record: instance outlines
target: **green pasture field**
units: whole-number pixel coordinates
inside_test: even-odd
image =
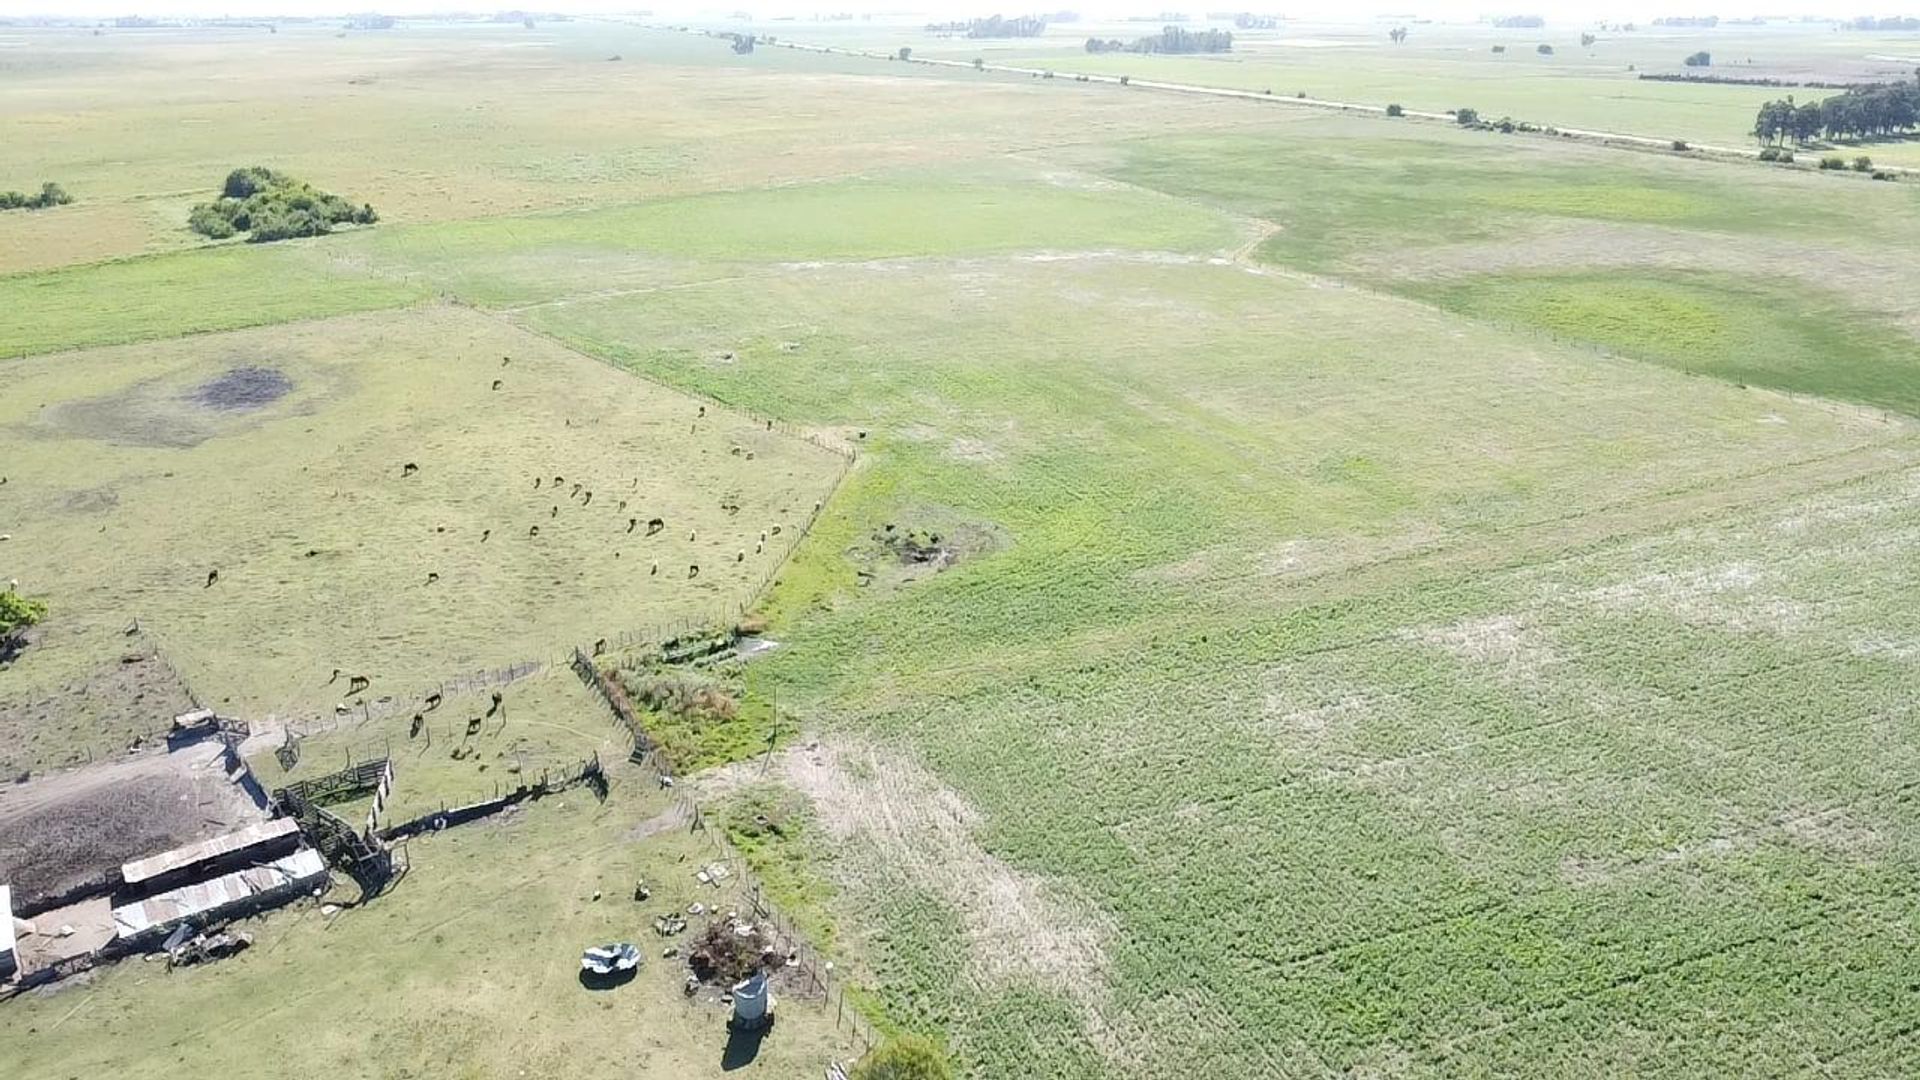
[[[398,818],[618,744],[592,696],[557,665],[504,687],[504,723],[475,687],[409,724],[440,679],[540,658],[622,631],[735,610],[761,581],[773,650],[746,665],[746,711],[779,714],[775,751],[683,779],[852,982],[849,1004],[887,1027],[935,1034],[970,1078],[1897,1075],[1915,1049],[1913,703],[1920,688],[1920,399],[1915,398],[1911,187],[1375,119],[769,49],[739,58],[714,39],[593,24],[540,29],[413,26],[386,36],[297,28],[240,50],[203,32],[70,39],[0,85],[0,131],[47,178],[161,116],[234,117],[235,133],[144,138],[68,186],[100,190],[98,234],[77,245],[1,220],[1,361],[0,569],[55,612],[0,684],[46,694],[116,661],[133,617],[203,695],[307,733],[295,771],[255,755],[269,784],[393,752]],[[653,1075],[701,1075],[717,1058],[718,1009],[682,1005],[663,961],[622,1002],[571,982],[580,945],[640,933],[626,890],[643,873],[683,907],[706,840],[652,828],[667,803],[622,770],[606,807],[580,792],[420,842],[399,891],[324,928],[313,909],[271,918],[238,962],[171,976],[121,963],[90,985],[0,1006],[0,1029],[33,1077],[79,1071],[563,1075],[582,1050]],[[1623,67],[1715,35],[1661,33],[1546,62],[1417,26],[1396,74],[1443,106],[1598,102],[1728,122],[1716,89],[1632,82]],[[197,247],[170,218],[244,154],[392,211],[379,227],[272,248]],[[1319,49],[1253,37],[1246,58],[1167,64],[1327,74],[1326,97],[1390,75],[1384,25]],[[755,1068],[794,1076],[842,1049],[803,1002]],[[292,390],[252,412],[193,404],[208,380],[245,366],[285,371]],[[1780,32],[1781,65],[1844,67],[1891,38]],[[360,104],[284,152],[289,119],[333,99]],[[608,498],[643,498],[670,528],[629,540]],[[1088,59],[1065,28],[991,54]],[[728,561],[827,499],[806,540]],[[748,415],[858,445],[855,468]],[[54,762],[78,746],[74,724],[13,740]],[[973,44],[900,29],[900,43],[963,57]],[[897,28],[827,25],[822,41],[881,42]],[[593,506],[549,495],[554,472],[595,489]],[[329,678],[334,667],[375,678],[359,699]],[[64,121],[43,87],[91,104]],[[233,77],[185,82],[194,63]]]
[[[693,904],[740,905],[743,896],[698,885],[692,874],[715,850],[669,815],[668,802],[635,773],[616,771],[612,798],[602,806],[583,788],[541,801],[507,816],[414,840],[406,847],[411,869],[394,890],[368,907],[328,916],[312,901],[243,927],[256,938],[250,951],[216,965],[164,972],[160,963],[124,962],[49,994],[31,994],[0,1006],[0,1029],[7,1031],[12,1075],[33,1078],[107,1072],[132,1078],[255,1073],[300,1080],[347,1075],[378,1077],[433,1076],[480,1080],[579,1075],[618,1065],[623,1075],[653,1078],[813,1075],[827,1059],[851,1060],[858,1051],[825,1003],[792,993],[778,998],[776,1028],[742,1072],[728,1068],[726,1015],[710,987],[692,1001],[682,995],[683,964],[662,958],[652,918]],[[581,949],[610,941],[634,941],[646,954],[634,980],[610,990],[588,990],[578,979]],[[653,894],[644,904],[630,899],[636,881],[647,881]]]
[[[1800,100],[1832,94],[1835,90],[1642,80],[1638,75],[1687,73],[1796,82],[1898,81],[1912,78],[1920,62],[1920,34],[1834,31],[1826,22],[1797,25],[1778,20],[1765,27],[1678,28],[1642,26],[1632,33],[1561,21],[1536,30],[1384,20],[1366,26],[1287,21],[1277,30],[1236,31],[1233,52],[1213,55],[1087,54],[1083,43],[1090,37],[1128,41],[1160,32],[1154,22],[1094,22],[1055,24],[1039,39],[981,40],[931,35],[918,26],[761,25],[759,29],[797,41],[889,52],[906,45],[920,55],[1050,69],[1063,74],[1086,72],[1384,106],[1393,102],[1422,112],[1471,107],[1490,119],[1506,116],[1543,125],[1671,138],[1718,146],[1748,146],[1758,105],[1790,93]],[[1920,165],[1920,144],[1895,141],[1861,148],[1887,163]],[[1688,69],[1683,58],[1702,50],[1712,54],[1711,68]],[[1409,29],[1408,41],[1395,45],[1387,35],[1396,24]],[[1598,40],[1582,48],[1580,36],[1590,31]],[[1536,52],[1541,43],[1554,47],[1551,57]]]
[[[551,661],[600,637],[732,616],[773,568],[844,466],[840,457],[760,423],[632,378],[479,313],[453,307],[427,307],[7,362],[10,392],[0,410],[6,576],[50,604],[43,640],[7,671],[7,697],[31,697],[116,662],[123,628],[137,620],[206,703],[248,721],[315,719],[372,698],[416,701],[444,679],[529,661]],[[21,764],[48,766],[117,735],[75,727],[17,733]],[[754,555],[760,533],[783,523],[783,535]],[[372,679],[366,695],[348,695],[347,675]]]
[[[874,428],[866,463],[774,594],[780,650],[760,674],[832,746],[876,740],[929,764],[939,778],[908,794],[866,792],[888,761],[823,783],[802,749],[794,782],[839,810],[891,797],[980,815],[963,854],[1053,900],[1026,920],[979,911],[977,878],[889,862],[892,816],[854,832],[801,828],[752,848],[797,905],[810,900],[896,1022],[945,1032],[980,1076],[1316,1075],[1377,1066],[1384,1074],[1457,1075],[1568,1055],[1597,1025],[1621,1029],[1579,1052],[1650,1075],[1685,1074],[1730,1031],[1782,1065],[1812,1033],[1765,1006],[1709,1035],[1678,1004],[1609,1011],[1606,988],[1672,966],[1739,961],[1738,974],[1790,997],[1791,954],[1739,949],[1767,927],[1809,942],[1826,906],[1775,907],[1777,890],[1817,877],[1826,896],[1870,901],[1837,932],[1862,951],[1897,947],[1889,892],[1906,872],[1792,838],[1853,813],[1852,793],[1881,790],[1853,766],[1898,729],[1912,621],[1878,590],[1827,599],[1827,583],[1856,573],[1901,595],[1907,519],[1900,498],[1920,460],[1911,420],[1679,375],[1314,280],[1120,254],[1071,260],[918,261],[890,283],[857,266],[536,309],[523,317],[590,350],[629,357],[642,371],[784,415]],[[912,583],[856,579],[852,567],[888,524],[950,531],[968,552],[953,570]],[[1738,740],[1736,717],[1769,715],[1795,674],[1817,687],[1863,687],[1858,716],[1830,727],[1819,700],[1751,735],[1832,776],[1787,785],[1767,751]],[[1051,956],[1065,933],[1081,960],[1007,979],[980,942]],[[699,312],[746,307],[768,328],[735,325],[736,361],[715,363]],[[1799,517],[1808,553],[1785,567],[1743,545],[1774,542],[1773,521]],[[1878,1017],[1835,1025],[1822,1052],[1871,1048]],[[1690,544],[1699,524],[1770,513],[1724,541]],[[1888,545],[1821,523],[1886,513]],[[1913,972],[1898,966],[1830,995],[1884,994]],[[1695,787],[1661,780],[1708,767],[1721,744],[1748,748]],[[802,318],[821,330],[795,353],[773,342]],[[1576,873],[1588,862],[1638,868],[1595,886]],[[633,327],[689,327],[630,351]],[[1447,779],[1483,757],[1512,775]],[[922,339],[871,346],[900,324],[924,328]],[[1525,966],[1544,933],[1556,952],[1538,973]],[[1770,623],[1790,600],[1819,624]],[[1703,912],[1684,899],[1705,887],[1726,899]],[[1641,797],[1618,803],[1601,794],[1615,777]],[[1705,994],[1738,998],[1739,982],[1711,982]],[[1903,813],[1883,798],[1859,814]],[[1562,611],[1562,592],[1595,594]]]

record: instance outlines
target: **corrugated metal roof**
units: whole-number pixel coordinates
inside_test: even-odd
[[[180,868],[252,847],[297,832],[297,823],[289,817],[259,822],[233,832],[123,864],[123,877],[126,883],[132,885]]]
[[[274,861],[162,893],[150,898],[115,909],[113,914],[120,938],[132,937],[191,916],[213,911],[268,891],[290,885],[305,885],[325,874],[325,863],[317,851],[304,847],[294,853]]]
[[[16,944],[13,923],[10,886],[0,883],[0,954],[11,953],[15,950]]]

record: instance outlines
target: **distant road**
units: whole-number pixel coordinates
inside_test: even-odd
[[[1386,115],[1386,106],[1306,97],[1290,97],[1237,89],[1125,77],[1079,72],[1062,75],[1056,72],[1054,78],[1124,86],[1157,91],[1247,100],[1340,112]],[[1675,139],[1554,125],[1554,132],[1583,141],[1672,152]],[[969,61],[914,57],[904,62],[961,69],[1045,77],[1048,70],[990,63],[977,66]],[[868,59],[899,62],[892,54],[863,50],[804,44],[782,39],[772,43],[776,46],[802,51],[860,57]],[[1749,147],[1733,147],[1688,142],[1689,149],[1702,155],[1757,160],[1759,150]],[[1455,121],[1451,114],[1403,108],[1404,117],[1450,123]],[[1886,171],[1913,175],[1920,170],[1898,166],[1880,166]],[[688,30],[703,35],[708,31]]]

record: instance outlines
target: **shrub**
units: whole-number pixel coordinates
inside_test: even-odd
[[[1389,104],[1386,108],[1386,115],[1390,117],[1401,117],[1404,113],[1403,108],[1399,103]]]
[[[1853,159],[1851,166],[1855,172],[1872,172],[1873,166],[1871,158],[1862,154]]]
[[[1692,67],[1706,67],[1711,66],[1711,54],[1706,51],[1698,51],[1686,57],[1684,61],[1685,66]]]
[[[1509,134],[1513,133],[1515,129],[1515,125],[1510,117],[1504,117],[1494,125],[1501,133]]]
[[[1491,52],[1497,54],[1503,54],[1506,50],[1506,46],[1496,44],[1491,47]]]
[[[1671,149],[1677,152],[1686,152],[1690,150],[1690,145],[1684,140],[1676,139],[1671,142]]]
[[[891,1038],[871,1051],[857,1063],[850,1075],[850,1080],[952,1080],[953,1072],[941,1050],[928,1039],[912,1035],[899,1035]]]
[[[252,242],[262,242],[328,234],[335,224],[369,225],[378,221],[378,215],[368,203],[356,207],[339,196],[319,190],[289,176],[258,166],[230,172],[217,200],[192,207],[188,221],[189,228],[212,239],[224,239],[246,232]]]
[[[977,57],[972,62],[973,70],[980,71],[984,70],[984,59]]]
[[[1844,170],[1846,162],[1840,157],[1827,156],[1821,159],[1818,167],[1822,170]]]
[[[897,50],[897,58],[901,61],[907,61],[911,59],[912,51],[911,47],[903,46]]]
[[[74,200],[58,183],[45,182],[38,194],[29,196],[17,191],[0,192],[0,210],[24,209],[35,210],[70,204]]]
[[[1889,171],[1881,170],[1877,170],[1872,173],[1872,179],[1882,181],[1895,181],[1896,175]]]
[[[1125,75],[1119,76],[1119,85],[1124,86],[1129,85],[1129,76]]]
[[[0,594],[0,660],[8,660],[25,646],[24,631],[45,617],[47,608],[44,602],[26,598],[9,588]]]
[[[1479,122],[1479,115],[1474,108],[1458,108],[1454,112],[1457,124],[1468,127],[1477,126]]]
[[[1783,164],[1792,164],[1795,160],[1795,156],[1791,150],[1781,149],[1779,152],[1778,161]]]
[[[1550,56],[1554,54],[1554,49],[1550,44],[1542,43],[1535,48],[1537,53],[1544,56]]]
[[[1778,160],[1781,152],[1777,147],[1768,146],[1760,150],[1758,156],[1758,160],[1765,162],[1773,162]]]

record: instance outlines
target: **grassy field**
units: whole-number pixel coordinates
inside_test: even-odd
[[[1187,56],[1085,53],[1088,37],[1128,41],[1160,32],[1158,22],[1080,22],[1051,25],[1041,39],[983,41],[933,35],[912,25],[761,26],[757,28],[797,41],[884,52],[907,46],[919,55],[1051,69],[1064,74],[1087,72],[1385,106],[1391,102],[1426,112],[1472,107],[1491,119],[1506,116],[1536,124],[1684,139],[1708,145],[1747,146],[1759,104],[1791,92],[1801,100],[1833,93],[1829,90],[1642,80],[1640,74],[1709,74],[1732,79],[1772,79],[1794,82],[1896,81],[1911,78],[1920,62],[1920,34],[1836,31],[1826,22],[1796,25],[1779,19],[1764,27],[1679,28],[1642,26],[1631,33],[1565,21],[1530,30],[1400,20],[1357,25],[1288,21],[1276,30],[1237,30],[1231,54]],[[1920,165],[1920,143],[1884,142],[1864,148],[1885,162]],[[1685,56],[1707,51],[1714,62],[1706,72],[1684,66]],[[1396,24],[1409,29],[1408,41],[1395,45],[1387,35]],[[1588,31],[1598,38],[1590,47],[1579,43]],[[1555,49],[1551,56],[1537,53],[1543,43]]]
[[[205,33],[64,39],[0,82],[0,128],[30,172],[99,191],[85,244],[0,231],[0,346],[12,392],[0,406],[0,573],[53,600],[54,619],[4,679],[51,701],[116,658],[132,617],[201,693],[307,732],[294,779],[382,752],[396,755],[395,817],[479,796],[546,766],[613,752],[604,709],[561,667],[507,685],[501,718],[476,687],[409,724],[437,680],[736,605],[760,582],[775,649],[746,667],[744,709],[779,726],[775,752],[686,778],[882,1026],[936,1034],[970,1077],[1897,1076],[1915,1051],[1913,704],[1920,687],[1920,410],[1911,187],[1304,111],[767,49],[739,58],[712,39],[627,28],[546,26],[214,41]],[[579,946],[644,927],[625,897],[636,874],[684,907],[706,840],[655,826],[664,803],[628,775],[604,808],[581,793],[422,843],[399,893],[327,924],[311,909],[269,920],[241,961],[168,978],[124,964],[84,988],[0,1006],[29,1076],[276,1068],[288,1075],[564,1075],[588,1045],[650,1076],[716,1069],[718,1010],[681,1004],[667,963],[649,964],[634,1012],[571,981]],[[1380,28],[1288,28],[1232,60],[1165,60],[1165,67],[1335,97],[1377,92],[1572,125],[1583,108],[1720,139],[1751,89],[1640,83],[1624,70],[1699,47],[1806,75],[1870,64],[1898,38],[1786,31],[1654,33],[1533,57],[1535,34],[1427,29],[1395,55]],[[167,216],[242,154],[269,155],[310,95],[360,104],[269,162],[392,211],[376,229],[267,249],[228,246],[73,266],[96,256],[189,246]],[[887,25],[763,26],[836,44],[1163,66],[1073,52],[1094,26],[990,47]],[[755,1068],[798,1076],[844,1048],[802,1003]],[[803,521],[843,467],[791,428],[861,448],[811,532],[749,555],[768,523]],[[254,367],[284,373],[288,392],[251,411],[207,407],[207,387]],[[78,168],[155,116],[237,116],[230,146],[209,126],[127,141],[128,167]],[[334,717],[333,668],[375,677],[367,709]],[[74,750],[77,724],[14,740],[55,761]],[[622,497],[669,523],[652,539],[623,533]],[[230,72],[231,87],[178,78],[195,63]],[[716,739],[701,760],[760,748]]]
[[[646,384],[483,315],[452,307],[432,307],[13,361],[0,441],[9,481],[0,492],[8,526],[5,572],[51,605],[43,640],[9,670],[7,694],[30,696],[78,679],[119,654],[123,627],[137,620],[206,703],[247,720],[321,718],[350,698],[345,676],[367,675],[371,697],[416,700],[443,679],[530,660],[546,661],[607,635],[731,615],[776,564],[844,464],[838,456],[750,420]],[[75,732],[17,732],[38,766],[68,761]],[[757,554],[761,533],[784,523],[783,536]]]

